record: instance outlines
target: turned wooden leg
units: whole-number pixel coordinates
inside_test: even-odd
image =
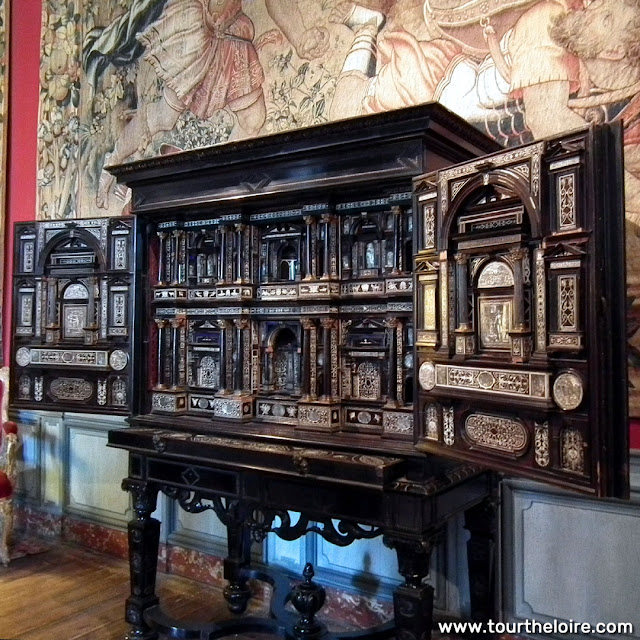
[[[495,542],[497,523],[497,502],[492,496],[465,512],[465,527],[470,533],[467,549],[470,594],[471,616],[474,621],[483,622],[494,618],[495,606],[494,574],[495,568]]]
[[[393,535],[385,535],[384,540],[385,545],[396,550],[399,571],[406,581],[394,590],[393,596],[394,604],[395,631],[397,640],[430,640],[433,616],[433,587],[422,582],[429,572],[431,554],[433,547],[442,538],[439,533],[425,539],[410,539],[400,538]]]
[[[131,624],[131,629],[126,636],[126,640],[157,640],[157,635],[144,621],[144,612],[150,607],[158,604],[158,598],[155,593],[155,589],[160,527],[160,522],[150,516],[156,509],[158,489],[156,485],[142,481],[127,479],[123,481],[123,489],[132,493],[135,516],[128,524],[130,575],[131,596],[126,600],[125,620]]]
[[[243,571],[250,563],[251,539],[244,506],[238,502],[232,504],[227,512],[226,522],[228,546],[228,556],[224,561],[224,577],[228,582],[222,593],[227,601],[229,610],[235,614],[241,614],[246,610],[251,594],[250,590],[247,585],[247,579]]]

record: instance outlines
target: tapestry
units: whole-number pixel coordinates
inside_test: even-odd
[[[104,167],[145,157],[251,137],[437,100],[507,147],[583,127],[588,122],[624,120],[630,402],[632,415],[640,415],[640,0],[362,0],[358,3],[330,0],[43,0],[41,115],[39,134],[38,217],[58,219],[120,214],[127,205],[128,192],[116,184]]]

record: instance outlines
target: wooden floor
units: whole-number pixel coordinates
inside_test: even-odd
[[[129,592],[129,579],[128,564],[124,561],[76,547],[59,545],[45,552],[12,560],[7,568],[0,566],[0,640],[122,640],[129,627],[124,620],[124,604]],[[157,591],[166,610],[175,616],[205,621],[227,617],[226,609],[221,590],[175,576],[159,574]]]

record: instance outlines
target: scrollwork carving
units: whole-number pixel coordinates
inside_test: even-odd
[[[161,491],[169,497],[176,500],[183,510],[189,513],[198,514],[212,509],[218,513],[214,504],[205,504],[202,502],[204,498],[199,492],[186,489],[182,489],[177,487],[163,486]]]

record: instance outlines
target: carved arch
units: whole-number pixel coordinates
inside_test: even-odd
[[[538,237],[542,234],[540,212],[531,195],[529,183],[522,175],[508,169],[497,169],[487,173],[475,175],[465,184],[451,201],[446,214],[442,222],[438,239],[438,246],[440,250],[446,250],[453,223],[469,204],[470,200],[489,186],[502,188],[512,193],[514,197],[518,199],[522,205],[528,218],[532,237]]]
[[[45,245],[38,260],[35,271],[35,275],[43,275],[46,266],[48,266],[50,257],[53,252],[66,242],[75,238],[86,244],[88,249],[95,254],[99,266],[98,271],[104,271],[107,265],[105,253],[100,247],[98,239],[85,229],[75,227],[66,230],[62,230],[49,240]]]

